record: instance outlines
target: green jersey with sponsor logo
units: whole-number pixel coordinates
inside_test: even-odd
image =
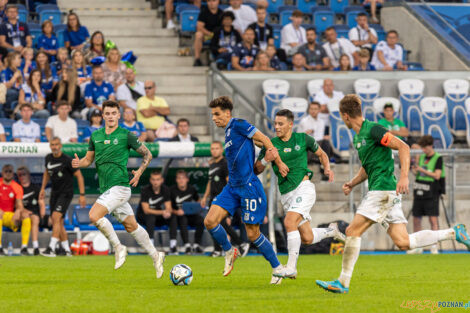
[[[127,167],[130,149],[136,150],[142,145],[139,141],[135,134],[124,128],[119,127],[110,134],[106,134],[104,127],[93,132],[90,138],[88,151],[95,151],[95,163],[99,179],[100,191],[102,193],[114,186],[129,186],[129,177]]]
[[[391,149],[381,144],[384,135],[389,131],[377,123],[364,120],[359,133],[354,136],[353,144],[357,151],[363,167],[368,176],[369,190],[372,191],[374,190],[385,191],[395,190],[397,181],[394,172],[394,163],[392,151]]]
[[[307,153],[308,150],[315,152],[318,150],[318,145],[314,138],[304,133],[292,133],[291,137],[288,141],[284,141],[277,137],[271,139],[271,141],[276,149],[277,148],[282,161],[286,164],[289,170],[288,176],[284,177],[280,174],[278,166],[273,161],[272,163],[273,169],[278,179],[279,190],[281,194],[285,194],[297,188],[307,174],[310,179],[314,173],[308,169],[307,160],[308,162]],[[257,159],[260,160],[264,158],[266,151],[263,147]]]

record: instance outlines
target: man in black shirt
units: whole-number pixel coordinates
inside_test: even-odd
[[[21,53],[25,47],[32,47],[32,38],[28,28],[27,24],[23,23],[18,20],[18,9],[16,5],[7,5],[6,13],[8,20],[0,26],[0,46],[5,48],[9,51],[17,51]]]
[[[221,27],[214,28],[213,35],[210,45],[210,48],[213,55],[216,60],[217,65],[219,69],[225,69],[228,63],[231,62],[231,58],[233,50],[237,43],[241,42],[242,40],[241,36],[238,31],[234,28],[232,24],[235,18],[234,13],[230,11],[226,11],[222,13],[221,22]]]
[[[229,174],[228,169],[227,162],[223,155],[223,147],[221,141],[213,141],[210,148],[212,158],[209,162],[210,165],[209,170],[209,178],[205,193],[201,201],[201,206],[203,207],[210,206],[213,200],[223,189],[227,183]],[[229,218],[221,220],[221,224],[224,228],[234,244],[240,247],[240,251],[242,256],[246,255],[249,249],[249,243],[243,243],[238,234],[230,225],[231,221]],[[222,255],[222,248],[214,240],[214,250],[210,256],[216,257]]]
[[[199,196],[196,189],[192,186],[189,185],[189,178],[187,174],[184,170],[179,170],[176,174],[176,185],[171,187],[171,197],[173,212],[171,219],[170,230],[170,254],[177,254],[176,240],[177,228],[179,226],[182,239],[185,246],[185,254],[191,254],[191,246],[189,242],[188,229],[188,225],[192,226],[196,228],[195,239],[195,243],[192,250],[196,253],[203,253],[203,249],[201,247],[202,237],[204,229],[204,224],[202,216],[199,214],[186,215],[182,208],[184,202],[194,202],[199,200]]]
[[[213,32],[215,28],[219,27],[221,24],[220,20],[223,12],[218,6],[219,4],[219,0],[207,0],[207,7],[203,6],[199,14],[197,23],[196,28],[197,28],[195,36],[194,45],[194,55],[195,57],[194,66],[202,66],[200,59],[200,55],[204,42],[211,40],[214,34]]]
[[[330,65],[329,59],[323,47],[316,43],[316,32],[314,28],[310,28],[306,30],[307,43],[298,48],[298,53],[300,53],[305,57],[306,61],[306,65],[305,67],[309,70],[327,70]]]
[[[251,24],[247,27],[254,30],[255,34],[255,39],[254,43],[262,50],[265,51],[268,45],[274,45],[273,29],[271,25],[270,25],[265,22],[267,13],[265,7],[258,6],[256,10],[257,18],[257,22]]]
[[[64,226],[64,217],[73,198],[73,175],[77,178],[78,185],[80,193],[79,203],[83,208],[86,205],[84,179],[79,169],[72,168],[72,158],[62,153],[62,146],[60,138],[55,137],[50,140],[50,148],[52,153],[47,155],[45,159],[45,165],[46,169],[43,176],[42,185],[40,192],[40,199],[45,199],[45,189],[50,179],[51,181],[50,205],[52,224],[52,233],[50,243],[47,249],[40,254],[51,258],[56,256],[55,248],[60,239],[62,249],[58,251],[65,250],[65,255],[71,256],[67,233]]]
[[[23,205],[28,214],[31,219],[32,225],[31,231],[32,241],[34,251],[34,255],[39,255],[38,233],[39,231],[40,219],[44,217],[45,213],[45,204],[44,199],[40,199],[39,195],[41,187],[38,185],[31,183],[31,179],[29,170],[26,166],[22,166],[17,169],[17,173],[18,179],[23,188]]]
[[[141,197],[136,216],[138,223],[145,226],[146,229],[153,244],[154,244],[154,228],[166,225],[169,225],[169,221],[172,212],[171,201],[171,196],[169,188],[164,183],[164,179],[160,171],[153,171],[150,176],[149,180],[150,184],[141,188]]]

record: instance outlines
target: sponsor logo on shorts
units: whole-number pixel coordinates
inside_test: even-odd
[[[296,198],[296,203],[298,203],[302,202],[302,197],[300,196]]]
[[[63,206],[59,205],[56,207],[56,211],[60,212],[61,210],[62,212],[62,207]]]
[[[393,203],[394,205],[399,203],[402,201],[398,198],[394,198],[393,201]]]

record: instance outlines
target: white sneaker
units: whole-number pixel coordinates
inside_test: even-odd
[[[338,227],[338,223],[334,222],[335,223],[330,223],[328,227],[334,231],[334,239],[343,243],[345,242],[346,238],[345,234],[341,233],[341,232]]]
[[[430,251],[431,254],[435,255],[439,254],[439,250],[437,244],[433,245],[432,244]]]
[[[285,277],[286,273],[286,269],[284,266],[280,265],[272,271],[272,276],[270,284],[276,285],[280,285],[282,283],[282,279]]]
[[[127,250],[126,246],[122,245],[118,245],[115,249],[115,265],[114,269],[116,270],[120,268],[125,262],[126,260]]]
[[[163,264],[165,259],[165,253],[163,252],[156,251],[156,252],[152,257],[155,269],[156,269],[156,277],[157,279],[161,278],[164,272]]]
[[[409,250],[405,253],[410,255],[417,254],[422,254],[423,252],[423,248],[418,248],[410,250]]]
[[[237,258],[240,255],[238,249],[234,247],[232,249],[226,252],[225,259],[225,265],[224,269],[223,276],[228,276],[231,272],[233,269],[234,263]]]
[[[285,276],[284,276],[285,278],[296,279],[297,275],[297,273],[296,269],[292,269],[288,267],[286,267],[285,270]]]
[[[174,29],[176,27],[173,21],[171,19],[167,21],[166,29]]]

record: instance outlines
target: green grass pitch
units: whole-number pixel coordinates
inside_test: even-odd
[[[233,272],[227,277],[222,276],[224,258],[212,258],[205,256],[168,256],[165,262],[165,272],[162,279],[157,281],[150,257],[141,255],[129,256],[123,267],[117,271],[113,270],[114,256],[83,256],[70,258],[62,257],[51,259],[40,257],[6,257],[0,259],[0,312],[10,313],[17,312],[51,313],[86,312],[133,312],[196,312],[200,313],[211,312],[348,312],[417,312],[419,310],[402,308],[403,301],[420,300],[445,301],[470,301],[470,279],[469,266],[470,254],[447,255],[361,255],[355,269],[350,293],[345,295],[328,293],[315,286],[315,279],[329,280],[338,277],[341,265],[341,256],[313,255],[301,255],[299,259],[299,277],[295,280],[284,280],[280,286],[269,286],[271,270],[267,262],[260,256],[250,256],[237,260]],[[191,286],[173,286],[169,278],[169,270],[177,263],[188,264],[193,270],[194,278]],[[442,308],[440,312],[462,312],[467,310]],[[282,264],[287,261],[287,256],[280,256]],[[431,312],[429,308],[419,312]]]

